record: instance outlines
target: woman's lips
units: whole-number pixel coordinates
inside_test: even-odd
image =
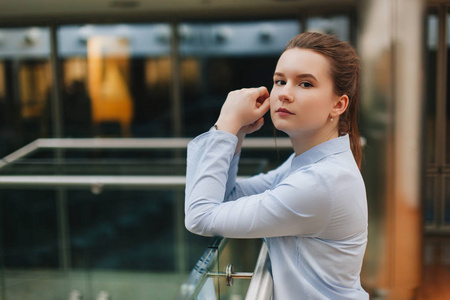
[[[295,114],[284,108],[279,108],[276,112],[281,116],[294,115],[295,115]]]

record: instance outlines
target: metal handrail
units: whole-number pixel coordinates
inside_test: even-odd
[[[266,243],[263,243],[261,248],[254,272],[246,295],[245,300],[270,300],[272,295],[273,287],[273,282],[272,277],[270,271],[270,260]]]
[[[13,162],[34,152],[39,149],[135,149],[185,149],[192,138],[74,138],[55,138],[53,139],[38,139],[6,156],[0,162],[0,167]],[[248,138],[244,140],[243,148],[248,149],[271,149],[275,148],[282,149],[289,149],[292,147],[289,138],[277,138],[276,140],[272,138]]]
[[[72,188],[81,187],[90,187],[92,192],[96,194],[101,192],[103,188],[108,187],[155,189],[167,188],[180,190],[184,189],[186,182],[185,176],[78,176],[56,175],[9,175],[0,177],[0,189],[5,188],[23,187],[42,188],[54,187],[61,188],[68,187]],[[17,161],[29,155],[39,149],[185,149],[190,140],[186,138],[154,139],[106,139],[92,138],[90,139],[39,139],[17,150],[0,161],[0,168]],[[263,244],[246,299],[269,299],[272,292],[272,285],[271,277],[267,270],[269,265],[266,245]],[[222,240],[216,240],[219,244],[216,249],[209,248],[205,253],[206,256],[192,273],[189,281],[182,288],[182,299],[191,299],[185,297],[199,292],[208,275],[206,271],[217,258],[217,249],[223,247],[227,239]],[[282,138],[276,140],[265,138],[250,138],[245,141],[243,147],[254,149],[269,149],[277,147],[279,149],[291,149],[290,139]],[[259,298],[267,294],[269,298]],[[237,177],[241,179],[246,177]]]
[[[110,186],[124,188],[122,187],[141,188],[152,188],[157,189],[161,188],[184,189],[186,180],[184,176],[77,176],[55,175],[48,176],[36,175],[28,175],[24,176],[18,175],[0,176],[0,188],[5,187],[9,188],[16,187],[38,187],[42,188],[55,187],[82,187],[91,186],[106,187]]]
[[[0,176],[0,188],[9,187],[37,187],[41,188],[56,187],[90,187],[95,190],[110,186],[119,187],[135,187],[148,189],[161,188],[169,188],[183,189],[185,185],[185,180],[184,176],[79,176],[57,175],[8,175],[6,176]],[[132,150],[141,149],[185,149],[190,141],[190,138],[75,138],[56,138],[54,139],[38,139],[3,158],[0,162],[0,168],[17,161],[33,153],[39,149],[128,149]],[[244,141],[243,147],[247,149],[270,149],[276,146],[280,149],[287,149],[291,148],[290,140],[286,138],[280,138],[276,140],[269,138],[249,138]]]
[[[186,180],[185,176],[78,176],[56,175],[43,176],[41,175],[9,175],[7,176],[0,176],[0,188],[26,187],[31,188],[68,187],[72,188],[83,187],[99,188],[101,189],[107,187],[122,188],[126,187],[131,188],[156,189],[166,188],[173,189],[184,189],[185,187]],[[244,176],[238,176],[237,180],[247,178]]]

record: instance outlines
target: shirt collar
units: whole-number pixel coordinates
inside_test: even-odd
[[[316,146],[293,158],[291,165],[291,170],[295,170],[304,166],[312,164],[317,162],[328,156],[350,150],[350,142],[348,134],[335,138],[320,144]]]

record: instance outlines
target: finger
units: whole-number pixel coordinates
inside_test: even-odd
[[[255,88],[253,89],[257,91],[257,95],[258,99],[262,94],[262,92],[260,88],[260,87]]]
[[[262,117],[256,121],[253,125],[254,130],[256,131],[260,129],[264,124],[264,118]]]
[[[260,128],[264,125],[264,117],[262,117],[256,121],[256,125]]]
[[[259,98],[261,98],[265,99],[269,97],[270,95],[269,91],[268,90],[265,86],[261,86],[257,88],[259,93]]]
[[[247,134],[252,133],[259,130],[264,124],[264,118],[261,118],[256,121],[246,126],[246,132]]]
[[[258,99],[262,98],[266,98],[268,94],[267,88],[266,88],[263,86],[255,88],[251,89],[256,92],[254,93],[256,94]]]
[[[258,88],[259,94],[260,92],[259,96],[256,101],[257,107],[259,108],[262,103],[271,96],[267,89],[263,86]]]

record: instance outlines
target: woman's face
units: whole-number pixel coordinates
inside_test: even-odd
[[[274,83],[270,97],[270,103],[271,117],[274,125],[277,129],[287,133],[290,137],[294,137],[300,134],[313,134],[324,128],[330,120],[330,116],[335,102],[338,98],[333,92],[333,83],[330,74],[328,60],[322,55],[307,49],[294,48],[286,51],[282,54],[277,64],[274,74]]]

